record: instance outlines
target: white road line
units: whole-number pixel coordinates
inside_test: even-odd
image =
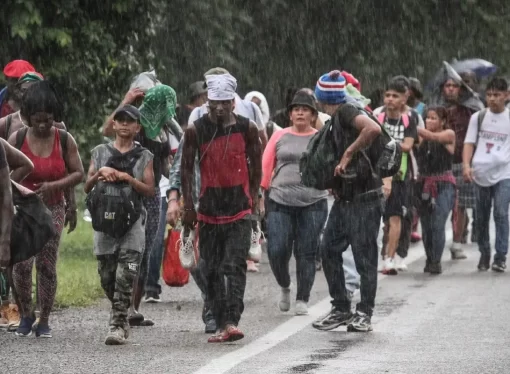
[[[226,354],[216,359],[214,359],[193,374],[222,374],[226,373],[241,363],[275,346],[304,329],[319,317],[326,314],[331,309],[331,298],[327,297],[317,303],[309,309],[309,315],[293,317],[277,327],[267,334],[235,351]],[[424,257],[423,245],[411,249],[406,260],[408,265]],[[446,231],[446,243],[452,239],[452,230]],[[379,273],[378,281],[385,279],[385,275]],[[377,299],[376,301],[376,309],[377,307]]]

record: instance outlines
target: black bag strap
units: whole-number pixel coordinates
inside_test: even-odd
[[[5,138],[3,139],[8,140],[11,126],[12,124],[12,114],[11,114],[6,117]]]
[[[26,137],[28,129],[28,127],[24,127],[17,131],[16,135],[16,139],[15,148],[18,148],[16,149],[21,150],[21,148]]]

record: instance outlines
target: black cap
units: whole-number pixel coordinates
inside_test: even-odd
[[[127,115],[134,120],[138,121],[139,123],[140,117],[140,113],[138,109],[132,105],[127,104],[123,106],[116,111],[114,116],[114,120],[116,120],[120,114],[125,114]]]
[[[199,96],[208,92],[207,89],[206,83],[203,81],[198,81],[191,84],[188,89],[189,93],[189,98],[193,98]]]
[[[295,106],[304,106],[309,107],[313,111],[318,114],[318,111],[314,97],[302,91],[298,91],[295,95],[291,103],[288,107],[288,111],[290,112]]]

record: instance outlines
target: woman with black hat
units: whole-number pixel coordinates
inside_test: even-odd
[[[290,299],[291,283],[289,271],[289,262],[293,249],[296,260],[297,291],[295,312],[297,316],[307,314],[307,305],[315,275],[315,260],[320,234],[327,217],[327,192],[304,186],[301,181],[299,169],[299,161],[310,140],[317,131],[314,127],[318,114],[315,102],[312,96],[304,92],[298,92],[289,106],[288,110],[291,126],[276,133],[272,136],[264,152],[263,159],[263,175],[261,187],[268,192],[267,217],[267,226],[268,254],[272,271],[281,289],[279,307],[282,312],[290,310]]]

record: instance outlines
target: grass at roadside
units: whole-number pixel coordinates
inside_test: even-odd
[[[91,223],[85,222],[82,218],[83,211],[79,210],[78,215],[78,224],[76,230],[70,234],[67,234],[67,229],[64,229],[59,250],[59,257],[57,265],[58,284],[55,305],[56,308],[74,307],[91,305],[100,298],[104,296],[97,271],[97,261],[93,253],[93,231]]]

